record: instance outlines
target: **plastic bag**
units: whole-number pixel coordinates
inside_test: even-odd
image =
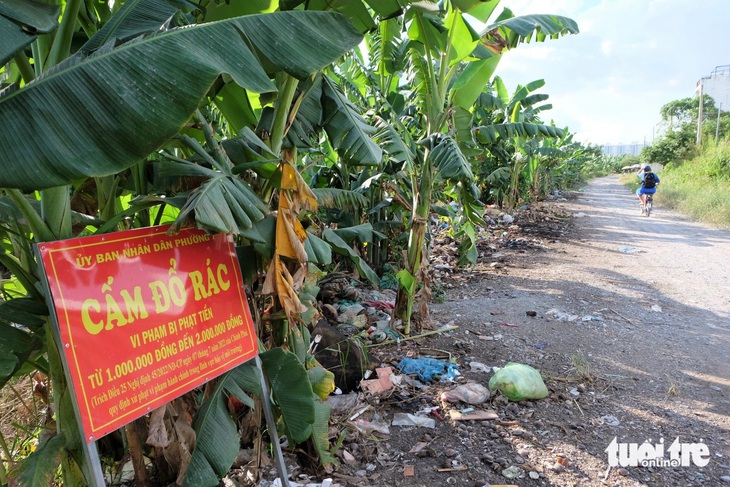
[[[506,366],[496,372],[489,381],[489,390],[498,390],[510,400],[515,401],[526,399],[541,399],[548,396],[548,391],[538,371],[530,366],[518,363],[508,363]]]
[[[435,428],[436,424],[434,419],[423,416],[416,415],[404,413],[395,413],[394,418],[391,424],[395,426],[407,426],[426,427],[431,429]]]
[[[420,380],[426,382],[433,382],[436,377],[442,382],[452,380],[459,375],[458,366],[453,364],[441,361],[431,358],[421,358],[417,359],[403,358],[397,367],[405,374],[417,374]]]
[[[490,394],[489,390],[480,384],[476,383],[468,383],[460,386],[448,391],[444,391],[440,396],[442,401],[449,402],[456,402],[460,401],[469,404],[473,404],[475,405],[484,403],[489,398]]]

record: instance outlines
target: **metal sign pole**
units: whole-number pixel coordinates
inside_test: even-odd
[[[269,397],[269,391],[268,386],[259,355],[255,356],[256,367],[259,369],[259,373],[262,391],[262,406],[267,425],[274,450],[276,468],[281,482],[282,487],[289,487],[288,475],[277,433],[276,425]]]
[[[39,267],[39,277],[42,283],[53,329],[53,337],[49,338],[55,341],[66,378],[66,384],[68,388],[82,442],[84,454],[88,465],[87,480],[92,487],[105,487],[106,485],[96,442],[94,441],[88,442],[83,429],[81,415],[71,375],[64,351],[60,331],[60,326],[55,312],[55,308],[49,282],[43,267],[42,259],[38,250],[38,245],[34,245],[34,249]],[[60,414],[57,410],[55,414]]]

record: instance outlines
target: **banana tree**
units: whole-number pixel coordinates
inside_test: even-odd
[[[3,338],[3,381],[34,366],[48,373],[52,379],[58,432],[56,439],[32,458],[52,467],[54,458],[60,456],[66,485],[82,485],[89,474],[82,455],[53,333],[42,307],[29,304],[41,301],[29,236],[36,242],[71,237],[75,224],[83,220],[72,213],[72,188],[87,178],[96,178],[98,195],[104,203],[116,206],[115,197],[126,178],[141,184],[150,169],[142,161],[172,140],[171,148],[163,151],[179,164],[174,170],[162,163],[159,169],[205,182],[183,198],[178,223],[194,213],[197,224],[209,230],[249,234],[268,209],[248,185],[233,174],[231,164],[216,150],[218,140],[197,108],[222,75],[250,93],[274,92],[278,87],[271,79],[275,71],[292,80],[303,78],[333,61],[362,38],[345,17],[336,13],[292,12],[248,16],[138,37],[152,28],[156,30],[169,19],[178,18],[182,24],[192,21],[164,2],[130,1],[107,23],[117,28],[93,30],[88,43],[65,61],[81,7],[80,2],[67,3],[55,37],[34,39],[28,55],[25,40],[3,47],[4,55],[13,57],[14,63],[5,69],[21,88],[5,90],[0,99],[1,159],[4,169],[0,183],[6,196],[2,201],[15,217],[4,221],[2,228],[8,250],[2,254],[2,262],[15,276],[12,290],[6,287],[5,297],[17,298],[3,301]],[[94,222],[101,231],[112,229],[144,208],[168,204],[152,198],[119,214],[109,210],[101,222]],[[157,21],[134,14],[154,3]],[[199,137],[192,136],[188,122],[193,113],[194,124],[202,128]],[[26,475],[49,475],[49,470],[26,469]],[[41,189],[39,204],[26,193]],[[24,19],[12,11],[14,22]]]
[[[507,88],[501,78],[496,76],[492,82],[490,90],[480,94],[475,107],[474,119],[478,126],[475,130],[477,144],[493,155],[488,173],[484,175],[484,184],[494,185],[496,179],[501,176],[501,184],[498,190],[501,196],[500,203],[510,208],[514,207],[520,198],[536,187],[539,176],[545,169],[540,162],[541,156],[547,156],[549,140],[564,138],[565,131],[553,125],[542,124],[539,115],[542,111],[549,110],[552,106],[548,104],[540,104],[550,97],[546,94],[534,93],[545,84],[543,80],[536,80],[524,86],[518,86],[513,94],[509,94]],[[485,161],[480,161],[481,166],[486,165]]]
[[[402,25],[408,37],[407,43],[401,42],[402,32],[398,24],[383,26],[378,33],[376,59],[381,97],[392,109],[410,98],[416,111],[403,109],[388,121],[407,139],[420,141],[419,148],[407,162],[407,172],[410,176],[411,212],[408,248],[405,265],[400,274],[401,287],[396,308],[404,324],[404,333],[409,333],[418,276],[426,276],[423,266],[427,261],[426,235],[435,186],[442,181],[450,181],[459,187],[460,204],[469,218],[462,232],[465,236],[474,236],[473,226],[478,222],[477,195],[469,160],[479,154],[477,143],[473,138],[474,122],[474,106],[494,72],[503,53],[524,42],[539,41],[579,32],[575,22],[565,17],[542,15],[516,17],[506,8],[495,21],[479,32],[466,20],[465,13],[486,25],[499,2],[481,2],[469,0],[451,0],[437,6],[426,3],[410,5]],[[407,64],[399,57],[405,44]],[[475,248],[471,245],[471,258],[475,257]],[[420,309],[426,312],[428,308],[423,304]],[[426,288],[421,295],[429,295]],[[402,115],[403,120],[393,121]]]

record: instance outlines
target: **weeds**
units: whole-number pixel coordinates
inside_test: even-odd
[[[571,359],[571,366],[572,364],[571,372],[575,379],[586,382],[592,382],[595,381],[591,372],[591,367],[587,357],[581,350],[577,350]]]
[[[670,397],[674,397],[678,396],[679,392],[679,386],[677,382],[672,377],[668,377],[669,386],[665,395],[665,400]]]

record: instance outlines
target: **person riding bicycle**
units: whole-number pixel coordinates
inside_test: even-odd
[[[653,172],[650,165],[646,165],[636,174],[642,181],[641,186],[637,189],[636,193],[642,205],[646,204],[645,197],[646,194],[655,194],[657,190],[657,186],[660,181],[659,177]]]

